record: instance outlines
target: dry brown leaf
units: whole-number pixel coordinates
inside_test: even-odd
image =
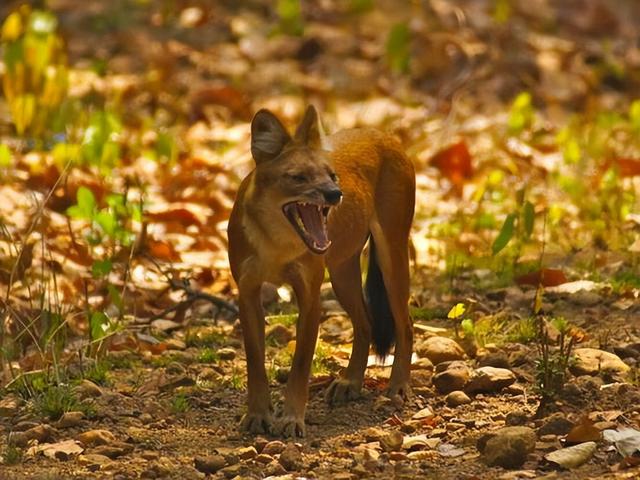
[[[516,278],[516,283],[519,285],[529,285],[536,286],[541,285],[545,287],[551,287],[563,284],[568,281],[563,271],[558,269],[543,268],[543,269],[520,276]]]

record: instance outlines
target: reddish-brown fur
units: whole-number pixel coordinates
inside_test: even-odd
[[[282,416],[276,426],[277,432],[287,436],[303,435],[309,371],[316,343],[320,314],[319,293],[326,265],[329,271],[336,296],[352,320],[354,327],[353,351],[346,372],[326,391],[329,403],[337,403],[357,397],[361,389],[372,336],[372,313],[363,295],[361,280],[360,255],[370,235],[375,242],[377,260],[382,275],[395,335],[395,354],[389,387],[389,394],[405,396],[408,390],[412,344],[412,328],[408,313],[409,277],[408,240],[414,210],[415,184],[414,167],[396,140],[374,129],[357,129],[342,131],[324,140],[315,110],[310,107],[292,139],[271,112],[259,111],[252,124],[252,149],[257,167],[242,183],[229,221],[229,255],[232,272],[239,288],[239,305],[248,367],[248,412],[241,423],[244,429],[257,433],[272,430],[273,424],[267,376],[264,367],[264,316],[260,300],[260,288],[264,282],[290,283],[295,293],[299,309],[296,348],[286,389]],[[328,219],[328,229],[331,245],[323,255],[311,253],[282,212],[282,205],[293,199],[314,199],[323,188],[337,184],[330,179],[334,170],[344,198],[340,204],[331,208]],[[290,179],[297,172],[304,172],[304,185],[298,185]]]

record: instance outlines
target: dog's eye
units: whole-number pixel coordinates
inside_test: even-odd
[[[337,182],[338,180],[338,178],[336,174],[332,172],[329,175],[331,180],[334,182]]]
[[[290,174],[287,176],[296,182],[301,183],[306,182],[307,179],[305,175],[301,174]]]

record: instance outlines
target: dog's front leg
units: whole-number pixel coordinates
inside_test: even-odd
[[[305,435],[305,414],[308,395],[308,384],[311,366],[316,344],[320,319],[320,291],[324,270],[324,264],[321,257],[312,256],[309,261],[291,274],[290,281],[297,299],[299,311],[296,330],[296,344],[289,377],[285,392],[285,397],[282,417],[279,422],[279,431],[283,436],[296,437]]]
[[[246,415],[242,418],[240,428],[251,433],[270,433],[272,425],[271,405],[268,380],[265,368],[265,323],[261,300],[261,283],[245,281],[239,285],[239,314],[244,340],[248,378],[248,399],[247,403],[248,409]]]

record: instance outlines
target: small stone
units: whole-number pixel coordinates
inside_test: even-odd
[[[602,372],[610,374],[624,375],[631,369],[618,356],[612,353],[597,349],[591,348],[580,348],[573,351],[575,361],[571,364],[569,368],[572,373],[577,376],[586,375],[597,375]]]
[[[445,401],[449,407],[455,407],[471,403],[472,400],[469,397],[464,391],[456,390],[451,392],[445,397]]]
[[[414,461],[432,461],[440,457],[439,453],[433,450],[419,450],[417,451],[410,452],[406,455],[408,459]]]
[[[284,469],[288,471],[294,471],[299,469],[302,465],[302,455],[298,448],[292,443],[289,443],[282,452],[278,460]]]
[[[544,435],[540,435],[539,438],[541,442],[548,443],[554,442],[558,439],[557,435],[551,434],[546,434]]]
[[[422,420],[430,418],[432,418],[436,415],[430,407],[425,407],[414,414],[412,417],[413,420]]]
[[[92,449],[91,453],[107,456],[106,457],[113,459],[117,458],[133,451],[133,445],[128,444],[123,442],[116,442],[115,444],[109,445],[100,445]]]
[[[413,362],[411,366],[412,370],[426,370],[433,371],[434,367],[434,365],[432,361],[425,357],[421,357],[423,358],[418,358]]]
[[[89,398],[93,398],[102,396],[103,392],[101,388],[96,384],[90,380],[84,379],[74,389],[76,393],[80,399]]]
[[[207,474],[211,474],[215,473],[225,467],[226,463],[225,458],[221,455],[210,455],[212,456],[200,457],[194,457],[194,464],[195,468],[199,471]]]
[[[219,471],[219,472],[223,474],[225,478],[231,479],[239,476],[244,469],[245,468],[243,464],[234,464],[236,465],[231,465],[224,468]]]
[[[499,430],[483,436],[478,440],[477,447],[482,454],[482,458],[488,466],[500,466],[504,468],[518,468],[522,466],[526,460],[528,454],[535,450],[536,442],[536,434],[531,428],[518,426],[515,427],[506,427]]]
[[[182,326],[181,324],[171,320],[163,319],[157,319],[151,322],[151,327],[162,332],[169,332],[181,328]]]
[[[480,367],[473,372],[464,390],[469,393],[489,393],[498,391],[512,384],[516,381],[516,377],[514,373],[508,369],[491,367]]]
[[[460,423],[454,422],[449,422],[448,424],[447,422],[446,429],[449,431],[457,431],[465,428],[465,425]]]
[[[406,453],[398,451],[394,451],[389,453],[389,459],[393,461],[399,462],[408,460],[408,457]]]
[[[103,455],[93,454],[82,454],[77,457],[76,462],[77,460],[78,464],[85,467],[90,471],[94,472],[99,470],[111,462],[111,459]]]
[[[286,475],[287,473],[286,469],[277,461],[273,461],[265,467],[265,471],[264,472],[267,476],[272,477],[278,477]]]
[[[265,333],[266,340],[268,344],[274,343],[277,345],[282,346],[287,345],[293,338],[293,334],[290,329],[285,326],[281,324],[273,324],[275,325],[268,326]]]
[[[112,432],[102,429],[94,429],[96,430],[91,430],[81,433],[76,436],[76,440],[80,442],[85,446],[107,445],[116,441],[115,437]]]
[[[255,447],[251,446],[246,447],[242,448],[236,450],[236,454],[240,459],[244,460],[248,460],[253,458],[257,455],[257,451]]]
[[[218,353],[218,357],[222,360],[231,360],[235,359],[237,354],[235,349],[228,347],[223,347],[225,348],[221,348],[216,352]]]
[[[165,339],[164,343],[166,346],[167,350],[182,351],[186,349],[187,348],[186,344],[183,340],[176,338],[170,338],[166,340]]]
[[[375,412],[388,411],[392,411],[395,409],[393,401],[388,397],[383,395],[379,395],[374,401],[373,410]]]
[[[146,460],[157,460],[160,456],[161,455],[157,452],[149,450],[148,450],[141,452],[140,456]]]
[[[540,436],[551,434],[556,435],[566,435],[574,427],[574,423],[565,418],[563,414],[559,413],[555,413],[546,419],[543,425],[537,430],[537,434]]]
[[[411,375],[411,387],[415,389],[416,388],[428,387],[432,384],[431,379],[432,381],[432,372],[429,370],[414,370]]]
[[[43,443],[51,439],[55,434],[55,430],[49,425],[42,424],[21,432],[14,432],[10,434],[9,441],[12,445],[19,447],[25,447],[30,441],[35,440],[39,443]]]
[[[165,369],[166,373],[174,375],[184,375],[186,372],[185,366],[182,364],[178,362],[170,362],[166,367]]]
[[[493,352],[489,352],[482,356],[477,359],[479,367],[483,367],[488,366],[498,368],[510,369],[511,367],[507,353],[500,351]]]
[[[382,449],[387,452],[396,451],[400,450],[402,446],[404,435],[399,431],[393,431],[380,438],[379,442]]]
[[[150,423],[154,420],[152,415],[148,413],[143,413],[138,417],[142,424],[146,425]]]
[[[261,453],[256,456],[254,460],[258,463],[264,464],[268,464],[272,462],[274,458],[270,455],[263,453]]]
[[[529,415],[525,412],[520,410],[516,410],[508,413],[505,418],[505,424],[508,426],[520,426],[525,425],[529,420]]]
[[[466,364],[462,361],[454,361],[446,364],[446,368],[433,376],[432,381],[438,392],[444,394],[457,390],[462,390],[466,384],[470,376],[470,370]],[[437,373],[439,367],[444,364],[439,364],[436,370]]]
[[[450,338],[438,336],[433,336],[428,338],[416,346],[416,351],[419,356],[428,358],[434,365],[447,361],[460,360],[465,358],[465,352],[459,344]]]
[[[269,455],[276,455],[281,453],[286,448],[286,444],[283,442],[278,440],[274,440],[267,443],[262,450],[261,454],[262,453]]]
[[[263,453],[264,448],[267,446],[269,442],[270,441],[263,437],[259,436],[255,438],[254,445],[258,453]]]
[[[84,417],[84,413],[80,411],[74,411],[70,412],[65,412],[62,416],[56,423],[56,428],[62,428],[60,429],[76,427],[81,424]]]

